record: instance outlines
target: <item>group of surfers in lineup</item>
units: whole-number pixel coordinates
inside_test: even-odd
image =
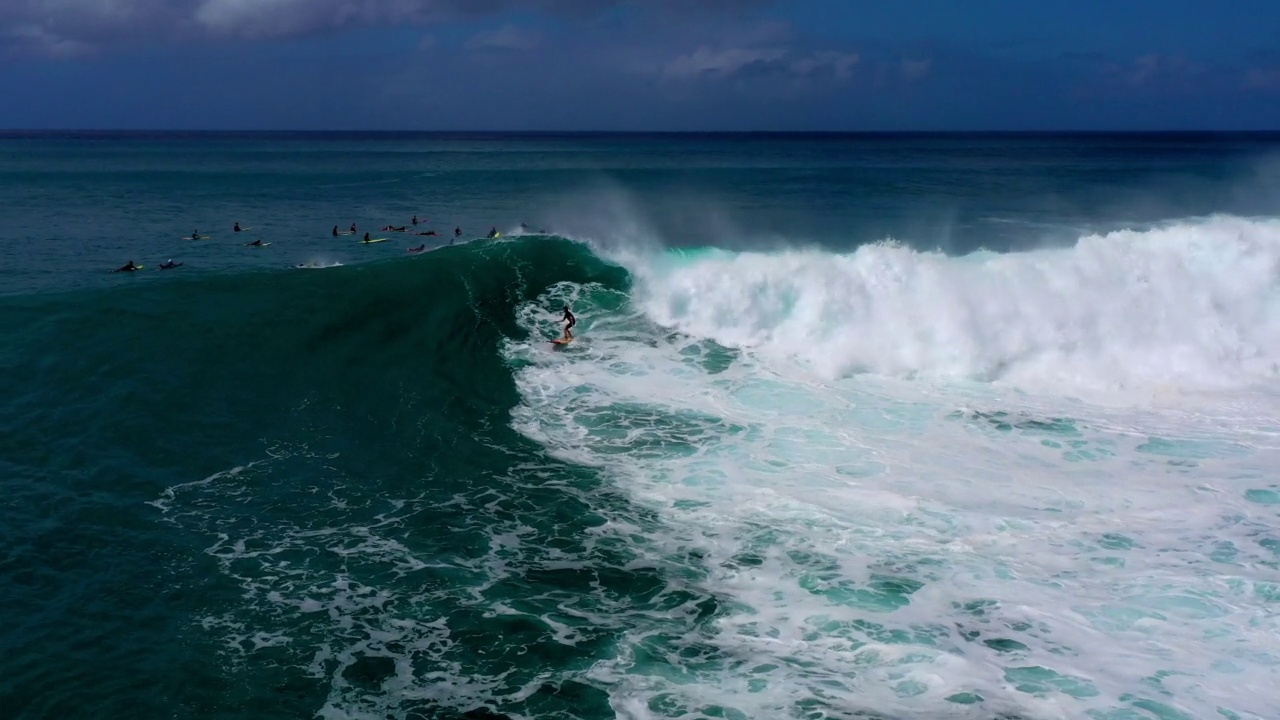
[[[565,324],[562,337],[560,342],[570,342],[573,338],[572,328],[576,325],[576,319],[568,305],[564,305],[562,319]],[[129,272],[138,270],[143,268],[130,260],[126,264],[112,272]],[[352,223],[349,231],[345,233],[339,232],[337,225],[332,228],[332,235],[336,237],[345,234],[355,235],[358,231],[356,223]],[[184,264],[171,259],[158,265],[161,270],[179,267]],[[386,232],[407,232],[407,226],[396,227],[386,226],[381,229]],[[453,234],[454,238],[450,239],[449,245],[453,245],[455,240],[462,235],[461,227],[455,227]],[[415,248],[408,248],[407,252],[414,253],[424,252],[426,246],[425,242]],[[486,238],[493,239],[500,235],[495,226],[491,228]],[[268,244],[259,239],[245,244],[247,246],[263,246]],[[421,236],[435,236],[438,234],[433,230],[415,233]],[[195,240],[202,238],[197,228],[189,238]],[[232,231],[238,233],[244,231],[236,221]],[[371,242],[370,234],[366,232],[362,241],[366,243]],[[411,221],[415,227],[420,223],[415,214]],[[527,226],[523,221],[520,225],[522,232],[527,231]],[[540,234],[545,234],[546,230],[540,230]]]
[[[123,266],[111,272],[129,272],[138,270],[143,268],[131,260]],[[336,237],[345,234],[354,235],[358,233],[356,224],[352,223],[348,232],[340,232],[336,224],[332,230],[332,236]],[[183,262],[175,262],[171,258],[166,262],[161,263],[157,266],[163,270],[176,268],[182,266]],[[408,226],[385,226],[380,230],[386,232],[408,232]],[[460,227],[455,227],[449,245],[453,245],[455,240],[463,235]],[[243,243],[246,246],[263,247],[270,244],[258,239],[252,242]],[[425,242],[417,247],[406,249],[411,253],[420,253],[425,251],[426,246]],[[488,233],[487,239],[493,239],[501,236],[495,225]],[[189,239],[194,240],[204,239],[209,236],[202,236],[197,228],[191,235]],[[419,236],[439,236],[435,230],[414,233]],[[370,243],[375,241],[367,231],[361,242]],[[245,231],[237,221],[233,228],[233,232],[238,233]],[[411,219],[412,226],[418,226],[420,221],[416,214]],[[520,225],[522,232],[527,231],[527,226],[523,221]],[[544,235],[546,230],[540,230]]]

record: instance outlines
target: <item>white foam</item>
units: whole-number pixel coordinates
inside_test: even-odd
[[[794,358],[828,380],[864,371],[890,376],[1002,381],[1029,388],[1076,392],[1131,390],[1211,390],[1247,386],[1276,377],[1280,346],[1280,221],[1218,217],[1139,232],[1127,231],[1081,238],[1073,247],[1003,255],[984,252],[960,259],[887,244],[864,246],[847,255],[812,251],[713,253],[693,257],[623,258],[638,278],[637,299],[648,316],[662,326],[777,358]]]
[[[1269,263],[1280,257],[1280,231],[1274,224],[1219,219],[1202,228],[1085,239],[1077,248],[1015,257],[955,260],[888,247],[866,248],[850,256],[718,254],[640,268],[637,305],[620,313],[593,313],[590,288],[558,286],[518,315],[534,338],[555,333],[555,315],[542,310],[574,297],[580,340],[558,352],[538,342],[509,344],[523,403],[513,410],[513,426],[560,459],[599,468],[631,499],[661,519],[657,526],[620,518],[618,533],[669,570],[685,567],[690,589],[717,600],[718,616],[701,624],[684,612],[636,612],[617,658],[596,664],[590,677],[608,688],[620,718],[854,716],[1079,718],[1090,712],[1260,718],[1280,716],[1274,580],[1278,551],[1266,543],[1280,519],[1280,506],[1257,501],[1277,460],[1273,397],[1240,389],[1269,375],[1262,359],[1277,337],[1270,313]],[[1160,381],[1238,388],[1229,399],[1204,394],[1174,408],[1109,407],[962,378],[1003,377],[1031,386],[1050,381],[1102,386],[1151,382],[1138,360]],[[845,375],[858,364],[886,375],[916,373],[917,381]],[[1158,300],[1172,302],[1182,325],[1156,311]],[[1213,320],[1233,320],[1235,334],[1212,332]],[[701,337],[746,350],[728,355]],[[1113,258],[1130,258],[1128,269],[1109,266]]]

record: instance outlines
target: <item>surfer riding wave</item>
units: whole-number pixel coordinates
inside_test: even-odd
[[[562,320],[567,321],[563,336],[565,340],[570,340],[574,337],[570,329],[576,325],[576,319],[569,307],[566,304],[563,308],[563,315]]]

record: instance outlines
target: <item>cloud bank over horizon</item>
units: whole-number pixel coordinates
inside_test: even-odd
[[[1275,51],[1280,8],[1250,0],[1214,8],[1190,2],[1137,0],[1123,8],[1089,10],[1063,1],[1032,6],[999,0],[984,10],[922,0],[895,5],[841,0],[405,0],[8,0],[0,5],[0,92],[17,101],[0,110],[0,127],[185,127],[375,129],[1138,129],[1144,128],[1267,129],[1280,121],[1280,53]],[[1162,26],[1151,29],[1152,12],[1162,12]]]

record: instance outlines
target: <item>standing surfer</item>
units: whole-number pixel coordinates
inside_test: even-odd
[[[565,305],[563,309],[563,315],[562,320],[567,321],[563,336],[566,341],[572,339],[573,335],[571,329],[576,323],[576,318],[570,310],[569,306]]]

